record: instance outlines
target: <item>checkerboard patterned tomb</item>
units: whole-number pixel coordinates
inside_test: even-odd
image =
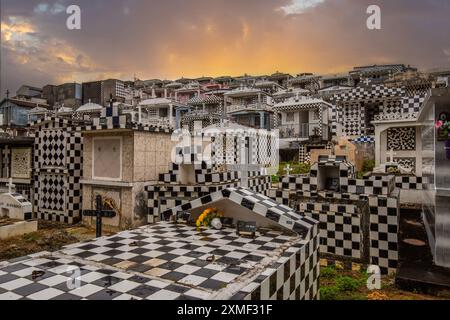
[[[111,300],[150,299],[154,300],[171,299],[193,300],[198,299],[314,299],[318,297],[318,280],[319,273],[317,228],[311,228],[312,239],[301,238],[296,235],[269,230],[259,230],[255,239],[239,238],[234,229],[214,230],[197,229],[189,226],[163,222],[156,225],[148,226],[132,231],[126,231],[110,237],[100,238],[90,242],[71,245],[54,254],[43,253],[23,258],[0,267],[0,299],[65,300]],[[74,267],[81,270],[81,288],[71,289],[66,285]]]
[[[410,97],[405,97],[402,102],[402,110],[403,114],[410,114],[408,113],[414,114],[418,114],[421,110],[426,98],[426,95],[422,94],[421,94]]]
[[[262,286],[258,286],[257,282],[252,284],[250,288],[257,287],[256,295],[245,291],[240,293],[239,298],[254,299],[274,297],[275,292],[278,299],[298,299],[305,298],[304,293],[308,299],[316,298],[317,292],[317,283],[316,278],[318,275],[316,254],[311,255],[312,250],[317,253],[318,244],[317,223],[315,220],[305,216],[300,215],[295,211],[288,207],[275,202],[265,196],[243,188],[231,188],[217,192],[164,212],[163,216],[168,219],[179,211],[187,211],[214,204],[216,202],[226,199],[250,210],[257,214],[273,221],[287,229],[292,230],[298,234],[304,239],[309,239],[309,246],[304,246],[306,249],[305,254],[310,256],[308,264],[302,267],[301,264],[302,257],[301,250],[292,249],[297,252],[297,257],[293,260],[292,256],[290,261],[285,261],[284,266],[278,264],[276,283],[277,290],[273,289],[273,284],[270,285],[270,292],[268,293],[268,279],[258,278]],[[311,271],[307,277],[306,283],[302,284],[302,274],[306,274],[304,268]],[[284,278],[278,274],[284,272]],[[290,280],[286,281],[289,274]]]
[[[161,125],[149,125],[131,121],[131,115],[121,114],[118,107],[114,106],[115,107],[107,107],[103,109],[99,118],[92,119],[92,123],[87,125],[85,124],[79,126],[75,129],[79,132],[104,130],[119,129],[127,129],[131,130],[140,131],[162,133],[171,133],[172,129],[167,126]]]
[[[334,95],[331,99],[332,103],[336,104],[336,110],[333,112],[332,129],[333,134],[337,134],[338,125],[342,126],[342,135],[349,136],[374,135],[374,125],[368,124],[367,120],[376,118],[382,115],[390,117],[401,114],[404,109],[408,109],[408,101],[404,98],[406,95],[404,88],[397,87],[393,88],[387,87],[383,85],[375,85],[371,84],[358,87],[348,91]],[[372,108],[366,107],[368,101],[378,106],[378,111]]]
[[[405,95],[405,91],[403,88],[393,87],[395,88],[390,88],[383,85],[370,85],[368,86],[363,86],[355,88],[350,91],[347,91],[333,96],[332,101],[337,102],[348,101],[363,100],[367,100],[380,99],[393,96],[404,97]]]
[[[194,168],[195,176],[195,181],[196,183],[205,185],[223,183],[237,181],[241,179],[241,172],[234,171],[224,172],[213,172],[213,167],[205,162],[201,162],[200,164],[193,164]],[[164,183],[177,184],[181,183],[180,169],[180,165],[172,163],[168,173],[159,175],[159,182]]]
[[[270,189],[269,194],[272,199],[289,206],[320,222],[320,251],[323,257],[332,258],[332,256],[348,258],[355,262],[367,264],[371,263],[379,266],[383,273],[389,273],[395,271],[398,263],[398,243],[399,191],[400,178],[403,186],[419,188],[420,184],[416,185],[412,182],[423,180],[414,177],[395,177],[391,175],[368,175],[361,179],[355,179],[352,165],[335,157],[331,156],[312,166],[310,175],[288,176],[281,178],[281,189]],[[340,192],[325,190],[318,190],[318,178],[320,167],[335,166],[339,168],[340,182]]]
[[[67,119],[59,118],[44,118],[37,121],[31,125],[37,129],[35,137],[34,156],[34,194],[33,199],[34,205],[34,209],[40,219],[62,222],[71,224],[78,222],[81,217],[81,185],[80,181],[82,176],[82,154],[83,142],[81,133],[75,131],[75,122]]]
[[[200,207],[205,206],[223,199],[227,199],[256,213],[275,222],[285,228],[293,231],[305,238],[309,238],[311,229],[317,222],[313,219],[301,215],[291,208],[276,202],[268,197],[243,188],[229,188],[192,201],[186,204],[173,208],[162,213],[162,215],[166,220],[175,215],[181,211],[188,211]]]
[[[403,190],[426,190],[428,187],[428,179],[427,177],[405,176],[396,176],[396,187]]]
[[[193,171],[195,175],[195,185],[182,184],[182,180],[181,176],[182,165],[175,163],[169,164],[169,173],[159,175],[159,184],[148,185],[145,188],[147,194],[148,222],[153,223],[160,220],[160,214],[169,209],[188,203],[193,200],[227,188],[237,187],[241,187],[241,179],[243,174],[247,174],[248,189],[258,193],[266,194],[271,185],[271,178],[261,170],[242,172],[238,171],[218,172],[215,166],[203,161],[197,162],[200,149],[192,146],[178,149],[177,154],[181,157],[179,160],[188,165],[193,167]]]

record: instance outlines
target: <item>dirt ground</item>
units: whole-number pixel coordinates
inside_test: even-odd
[[[321,300],[445,300],[450,298],[446,296],[438,297],[400,290],[395,287],[395,281],[394,277],[383,277],[382,280],[381,290],[374,290],[372,291],[367,288],[367,283],[368,275],[363,271],[353,271],[343,270],[333,267],[321,267],[320,288]]]
[[[9,260],[23,256],[44,251],[57,251],[66,245],[92,239],[95,238],[95,230],[86,227],[82,225],[77,225],[71,226],[45,221],[38,221],[38,231],[26,235],[5,240],[0,240],[0,261]]]

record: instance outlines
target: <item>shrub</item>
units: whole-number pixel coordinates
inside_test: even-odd
[[[323,278],[327,279],[331,279],[335,277],[336,277],[337,273],[334,267],[330,266],[321,269],[320,273],[320,277]]]
[[[371,172],[374,170],[375,166],[375,160],[371,160],[373,159],[369,160],[365,160],[363,166],[363,171],[364,173]]]
[[[292,170],[291,170],[290,174],[294,175],[307,174],[310,172],[311,167],[309,164],[305,163],[292,162],[286,163],[287,162],[282,162],[279,167],[278,176],[282,176],[286,175],[285,167],[289,164]]]
[[[355,291],[360,285],[360,281],[357,280],[350,277],[344,276],[336,279],[336,287],[337,287],[339,291]]]
[[[337,287],[333,286],[329,287],[324,287],[320,288],[320,299],[325,301],[326,300],[337,300],[339,295],[339,290]]]

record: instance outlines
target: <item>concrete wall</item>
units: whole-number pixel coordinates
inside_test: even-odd
[[[171,154],[172,148],[175,144],[171,140],[171,136],[167,134],[160,134],[140,132],[134,132],[134,139],[133,180],[141,182],[147,181],[157,181],[159,173],[166,173],[168,170],[168,166],[171,161]]]
[[[90,183],[83,183],[83,209],[94,209],[96,195],[114,200],[120,214],[111,219],[103,219],[105,230],[129,229],[144,224],[147,216],[144,188],[146,184],[158,182],[159,173],[167,173],[171,159],[171,151],[175,143],[171,141],[171,135],[147,132],[129,131],[105,132],[85,133],[84,138],[84,179]],[[122,179],[118,181],[93,181],[92,172],[93,161],[92,157],[93,139],[101,137],[122,137]],[[84,222],[90,225],[95,225],[95,218],[84,218]]]

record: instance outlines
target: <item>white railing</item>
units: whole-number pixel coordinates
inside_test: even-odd
[[[310,127],[308,123],[298,123],[300,124],[284,125],[279,126],[280,134],[280,138],[285,139],[306,139],[310,137]]]
[[[262,103],[254,103],[256,104],[236,105],[231,105],[227,106],[227,113],[237,112],[242,111],[254,110],[261,111],[271,111],[272,109],[272,107],[266,104]]]

